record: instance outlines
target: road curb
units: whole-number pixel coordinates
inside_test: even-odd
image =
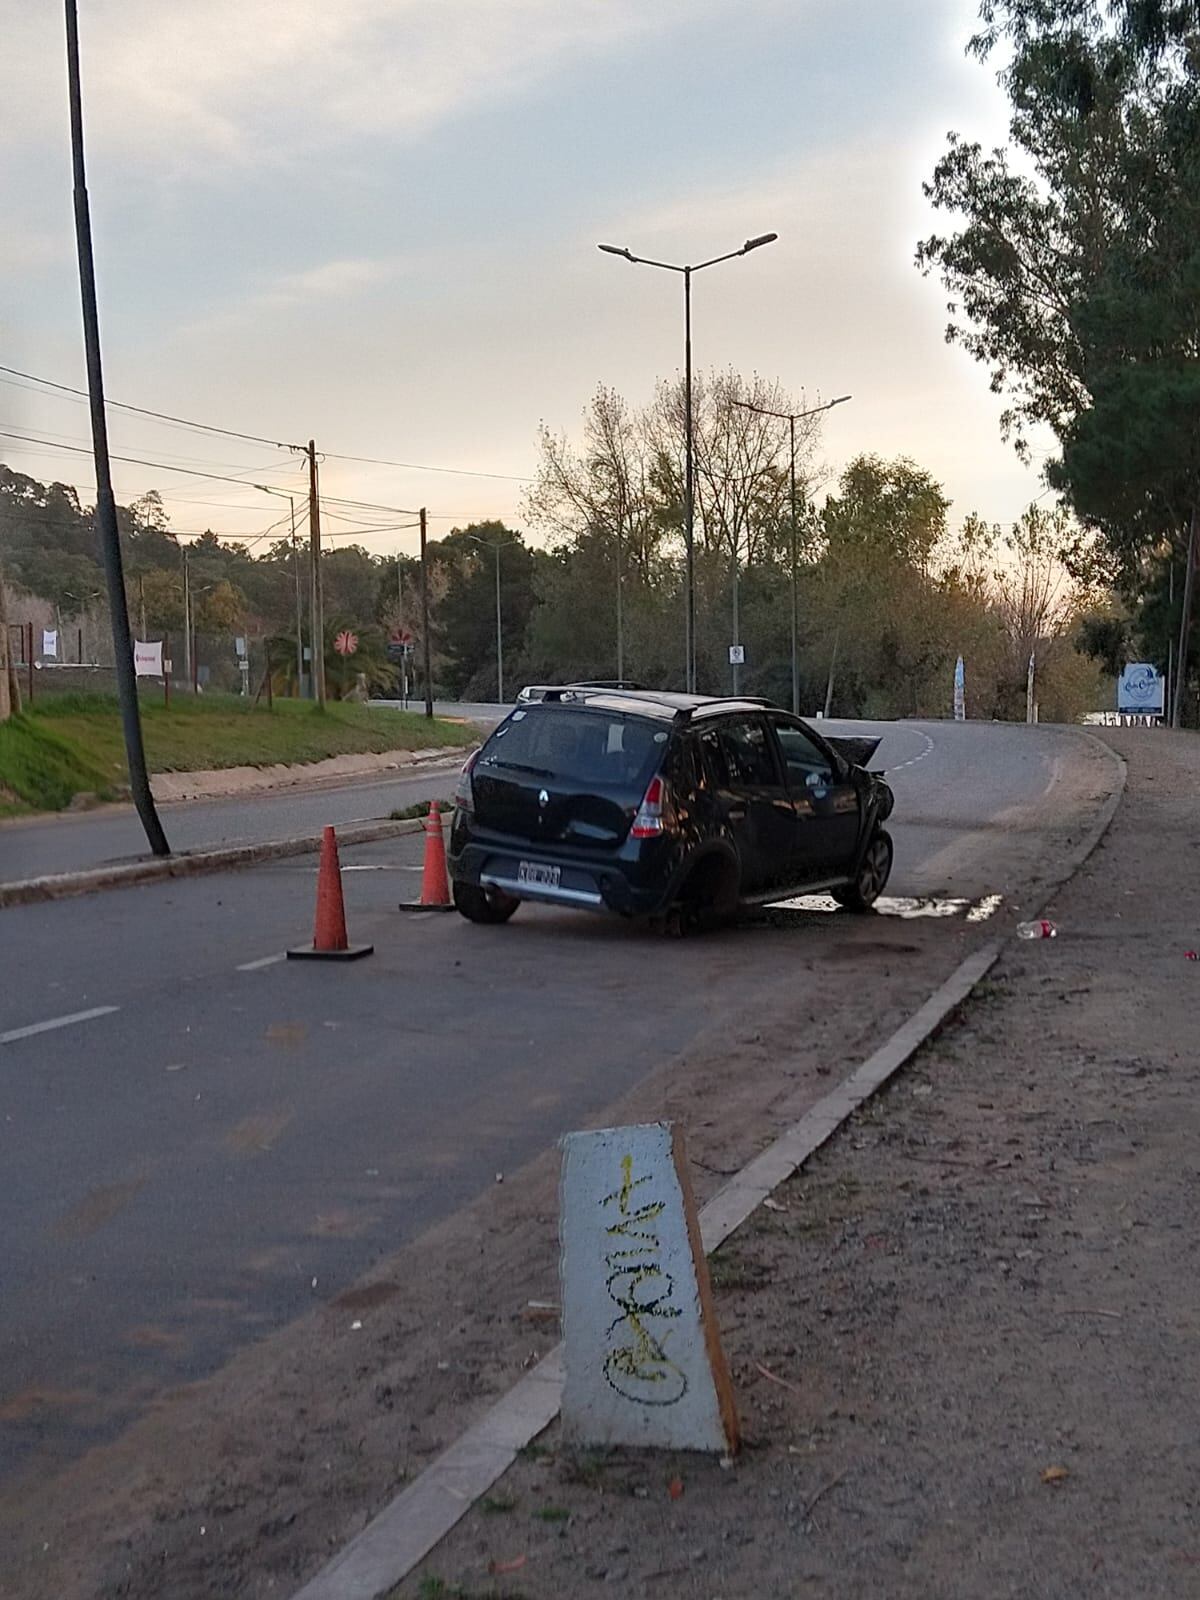
[[[319,851],[322,837],[320,833],[255,844],[192,852],[71,873],[55,874],[0,885],[0,909],[74,897],[100,891],[201,875],[256,865],[269,861]],[[378,822],[345,826],[336,830],[341,848],[420,832],[422,823],[420,819],[405,821],[382,820]]]
[[[519,1452],[553,1421],[559,1410],[563,1378],[563,1346],[559,1344],[406,1488],[294,1596],[294,1600],[375,1600],[402,1582],[517,1459]],[[700,1226],[704,1250],[710,1254],[747,1220],[776,1187],[788,1179],[919,1052],[1000,960],[1008,941],[998,938],[970,954],[907,1021],[900,1025],[849,1077],[809,1109],[773,1143],[736,1173],[700,1211]],[[1126,790],[1127,766],[1118,753],[1100,739],[1080,733],[1111,759],[1115,782],[1094,823],[1062,860],[1062,869],[1043,885],[1035,906],[1040,910],[1085,864],[1105,836]]]

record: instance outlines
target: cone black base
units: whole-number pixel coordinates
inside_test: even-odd
[[[403,911],[443,913],[455,911],[456,907],[452,904],[425,904],[419,902],[398,902],[398,909]]]
[[[286,955],[289,960],[315,960],[352,961],[372,954],[375,948],[372,944],[350,945],[347,949],[319,950],[311,945],[291,948],[286,951]]]

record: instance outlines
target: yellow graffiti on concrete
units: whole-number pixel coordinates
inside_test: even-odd
[[[649,1200],[634,1204],[634,1191],[651,1181],[648,1176],[633,1178],[633,1157],[627,1153],[621,1160],[622,1179],[620,1187],[602,1200],[605,1207],[615,1204],[620,1220],[606,1227],[606,1234],[615,1243],[605,1254],[607,1292],[620,1312],[607,1331],[606,1339],[621,1338],[626,1341],[609,1350],[604,1363],[604,1375],[611,1388],[625,1397],[645,1405],[673,1405],[687,1392],[687,1377],[669,1358],[664,1347],[669,1330],[656,1331],[655,1324],[679,1318],[683,1311],[673,1303],[674,1281],[659,1262],[660,1238],[653,1225],[665,1208],[665,1201]]]

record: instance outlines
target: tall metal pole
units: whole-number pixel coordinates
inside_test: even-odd
[[[495,548],[495,592],[496,614],[497,651],[498,703],[504,704],[503,673],[503,655],[501,593],[501,568],[500,568],[502,544],[498,541]]]
[[[686,652],[685,685],[688,694],[696,691],[696,679],[694,523],[694,443],[691,320],[691,266],[684,267],[685,313],[685,564],[686,568],[685,629],[685,648]]]
[[[739,549],[740,537],[735,526],[733,531],[732,554],[732,643],[736,645],[740,642],[739,591]],[[732,693],[736,696],[740,690],[740,664],[732,659],[730,664]]]
[[[324,651],[323,598],[321,561],[319,494],[315,442],[310,439],[307,448],[309,467],[309,504],[310,522],[311,582],[310,621],[312,679],[315,699],[322,710],[326,704],[326,681]]]
[[[824,707],[824,716],[827,720],[831,715],[835,678],[836,666],[840,642],[840,626],[835,630],[835,636],[828,674],[827,685]]]
[[[425,708],[425,716],[431,719],[433,715],[429,590],[429,578],[427,544],[427,510],[423,507],[419,510],[420,534],[421,590]]]
[[[1188,678],[1188,661],[1197,549],[1197,510],[1193,509],[1190,527],[1182,602],[1182,611],[1178,650],[1175,667],[1175,680],[1172,705],[1171,726],[1177,729],[1181,726],[1183,706]]]
[[[192,669],[192,640],[189,553],[186,543],[183,547],[184,647],[184,678],[185,688],[191,685],[193,680]]]
[[[295,520],[294,497],[289,496],[291,527],[291,548],[295,594],[296,620],[296,661],[297,669],[296,692],[297,697],[302,697],[304,673],[303,666],[303,633],[302,590]]]
[[[796,472],[795,414],[789,416],[790,446],[790,569],[791,677],[792,707],[793,714],[798,715],[800,710],[798,651],[798,579],[797,568],[798,556]]]
[[[166,855],[171,852],[151,795],[145,759],[115,503],[109,460],[89,205],[85,171],[77,12],[75,0],[65,0],[66,34],[74,188],[74,209],[97,489],[96,520],[102,547],[114,645],[115,669],[132,797],[153,854]]]
[[[621,525],[618,520],[616,543],[616,639],[617,677],[619,681],[624,679],[624,631],[623,608],[623,543]]]

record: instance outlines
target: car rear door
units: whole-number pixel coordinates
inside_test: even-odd
[[[699,744],[717,802],[729,826],[742,865],[742,893],[751,893],[788,882],[794,845],[795,822],[792,805],[766,718],[760,715],[742,715],[699,726]]]
[[[845,870],[856,854],[860,829],[860,795],[851,778],[848,765],[822,746],[798,720],[776,713],[770,718],[783,758],[795,824],[793,855],[796,882],[821,880]]]

